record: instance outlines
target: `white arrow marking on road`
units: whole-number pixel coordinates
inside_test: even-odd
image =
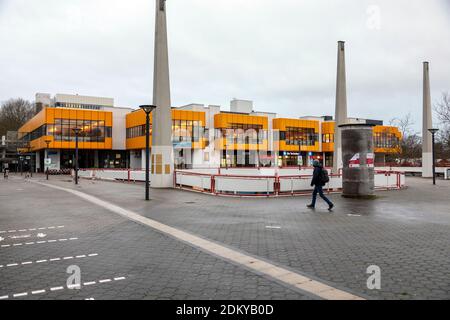
[[[0,242],[5,240],[5,238],[1,237],[0,238]]]
[[[43,233],[40,233],[38,234],[37,235],[38,238],[43,238],[47,236],[47,235]]]

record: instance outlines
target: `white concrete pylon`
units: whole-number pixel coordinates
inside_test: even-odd
[[[339,126],[347,122],[347,103],[346,80],[345,48],[345,41],[339,41],[338,44],[337,77],[336,86],[336,98],[335,121],[334,149],[333,162],[333,173],[338,173],[339,169],[343,167],[342,153],[341,138],[341,130]]]
[[[430,83],[429,66],[429,62],[424,62],[423,65],[423,130],[422,135],[423,139],[422,146],[422,176],[426,178],[432,177],[432,139],[432,134],[427,130],[432,129],[432,113],[431,98]]]
[[[156,16],[155,37],[154,70],[153,99],[153,104],[158,107],[153,114],[152,149],[151,162],[152,166],[151,171],[151,188],[168,188],[173,187],[173,180],[174,160],[172,140],[172,124],[169,69],[168,46],[166,12],[166,0],[156,0]]]

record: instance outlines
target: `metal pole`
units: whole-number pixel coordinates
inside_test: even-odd
[[[78,134],[79,134],[77,130],[75,133],[75,152],[75,184],[78,185]]]
[[[150,113],[146,112],[146,165],[146,184],[145,189],[146,197],[146,201],[150,201],[149,192],[149,185],[150,181],[149,177],[150,173],[149,174],[150,160]]]
[[[33,156],[30,150],[30,176],[32,179],[33,175],[33,167],[34,169],[33,162]]]
[[[433,172],[433,185],[436,185],[436,161],[435,144],[435,133],[433,133],[432,136],[432,150]]]
[[[47,146],[47,150],[45,151],[47,153],[44,161],[46,161],[48,158],[48,153],[49,143],[51,142],[47,141],[46,142]],[[46,167],[46,180],[49,180],[49,168],[47,164]],[[44,154],[45,157],[45,152]]]

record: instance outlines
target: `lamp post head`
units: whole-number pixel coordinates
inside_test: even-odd
[[[46,140],[44,141],[47,145],[47,146],[53,141],[51,140]]]
[[[140,108],[147,114],[149,114],[154,111],[157,107],[153,105],[141,105]]]
[[[434,135],[440,130],[438,129],[428,129],[429,132],[433,135]]]

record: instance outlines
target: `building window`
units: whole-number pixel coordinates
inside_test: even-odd
[[[285,132],[280,132],[280,140],[285,140],[287,145],[314,146],[319,139],[319,135],[315,132],[314,128],[308,128],[288,127]]]

